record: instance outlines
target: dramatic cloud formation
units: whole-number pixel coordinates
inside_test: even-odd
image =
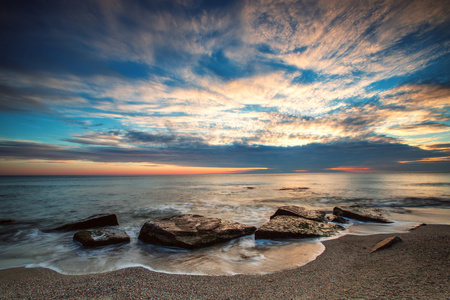
[[[82,162],[91,164],[90,174],[103,163],[124,164],[113,172],[128,173],[139,164],[139,173],[165,173],[162,168],[225,168],[217,172],[236,172],[254,170],[261,172],[338,171],[449,171],[450,135],[450,7],[446,1],[293,1],[162,1],[13,1],[7,0],[0,3],[0,122],[0,162],[4,174],[13,173],[39,160],[42,166],[55,162]]]

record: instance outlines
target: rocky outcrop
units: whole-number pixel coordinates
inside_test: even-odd
[[[187,214],[172,217],[149,221],[144,224],[139,235],[139,239],[144,242],[159,245],[180,247],[190,249],[201,248],[237,238],[243,236],[251,234],[257,229],[252,226],[245,225],[235,222],[223,220],[216,218],[206,217],[198,215]]]
[[[395,236],[393,237],[392,237],[385,239],[382,241],[376,244],[370,253],[371,253],[384,249],[388,248],[397,243],[402,241],[401,237]]]
[[[70,231],[86,229],[103,227],[110,226],[115,226],[119,225],[117,217],[115,214],[102,214],[98,215],[94,215],[88,218],[77,221],[73,223],[66,224],[62,226],[52,229],[47,231]]]
[[[367,222],[389,223],[393,222],[385,218],[383,210],[375,208],[369,208],[356,205],[350,206],[338,206],[334,208],[333,213],[334,215],[357,220]]]
[[[267,223],[258,229],[255,233],[255,239],[274,239],[297,238],[327,237],[337,234],[339,229],[344,229],[340,226],[332,223],[320,222],[303,218],[303,217],[283,215],[279,215],[274,217]]]
[[[122,230],[109,228],[105,228],[103,229],[91,229],[78,231],[73,238],[76,241],[80,242],[83,246],[88,247],[95,247],[114,244],[122,243],[126,243],[130,242],[130,238],[126,232]]]
[[[307,210],[306,208],[297,206],[283,206],[279,208],[278,208],[276,212],[269,218],[271,219],[277,216],[283,215],[292,216],[302,217],[303,218],[316,221],[321,222],[325,221],[325,212],[318,210]]]

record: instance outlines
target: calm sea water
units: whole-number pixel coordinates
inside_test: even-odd
[[[294,240],[282,241],[254,240],[253,236],[244,237],[228,243],[193,251],[143,244],[136,239],[142,224],[153,218],[185,213],[192,213],[222,218],[256,226],[264,224],[279,206],[292,204],[328,210],[339,204],[360,204],[388,209],[395,224],[351,223],[343,234],[368,234],[403,231],[420,222],[450,224],[450,173],[328,173],[323,174],[235,175],[167,176],[56,176],[0,177],[0,219],[14,219],[16,223],[0,226],[0,269],[22,266],[33,267],[39,266],[51,268],[65,274],[83,274],[104,272],[132,266],[140,266],[162,272],[190,274],[260,274],[298,266],[311,261],[325,249],[320,239]],[[121,227],[133,238],[130,244],[92,249],[85,249],[72,240],[73,232],[63,233],[46,233],[41,230],[54,227],[99,213],[117,213]]]

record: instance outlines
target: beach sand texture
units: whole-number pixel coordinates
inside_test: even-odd
[[[207,276],[175,275],[152,272],[143,268],[130,268],[102,274],[70,276],[59,274],[51,270],[39,268],[31,269],[21,268],[0,270],[0,299],[7,299],[450,299],[450,225],[429,225],[420,227],[410,232],[397,234],[403,241],[394,245],[390,248],[371,253],[371,249],[380,241],[395,234],[362,236],[350,235],[324,242],[326,249],[315,261],[301,267],[265,275]]]

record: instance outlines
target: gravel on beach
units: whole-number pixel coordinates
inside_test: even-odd
[[[427,225],[406,233],[363,236],[349,235],[324,242],[326,249],[317,259],[301,267],[265,275],[208,276],[176,275],[152,272],[143,268],[129,268],[107,273],[88,275],[62,275],[51,270],[40,268],[20,268],[0,270],[0,299],[450,299],[450,225]],[[389,248],[370,253],[371,249],[380,241],[395,234],[403,240]]]

